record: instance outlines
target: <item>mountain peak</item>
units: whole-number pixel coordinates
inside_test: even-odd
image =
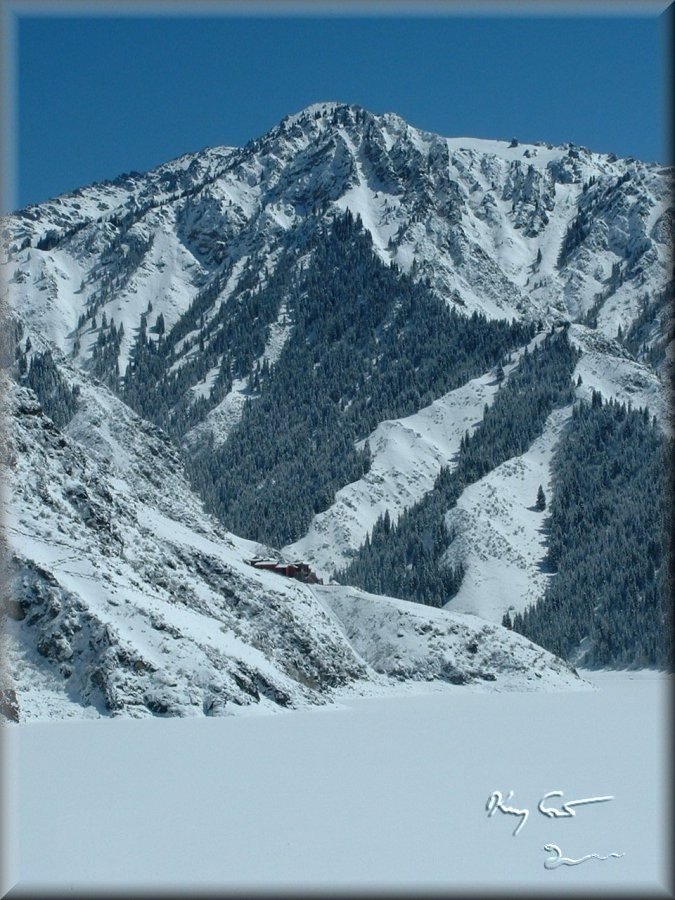
[[[317,120],[322,118],[331,117],[339,110],[349,110],[353,112],[361,109],[361,107],[343,102],[339,101],[323,101],[311,104],[295,113],[285,116],[279,124],[279,127],[289,127],[309,121]]]
[[[285,117],[285,121],[293,121],[307,116],[319,114],[330,114],[340,108],[360,109],[361,107],[341,101],[322,101],[311,104],[294,114],[289,115]]]

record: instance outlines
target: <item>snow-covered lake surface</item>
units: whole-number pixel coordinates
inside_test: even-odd
[[[538,693],[469,692],[460,687],[419,686],[397,695],[342,697],[338,705],[310,711],[218,718],[71,721],[28,724],[3,728],[5,760],[15,764],[15,805],[9,811],[17,843],[14,873],[19,883],[10,896],[29,896],[38,889],[199,890],[422,890],[511,890],[518,886],[553,892],[650,890],[667,896],[669,694],[672,677],[655,672],[583,673],[597,689]],[[548,798],[548,807],[572,800],[612,796],[613,800],[578,806],[573,817],[548,817],[537,810],[538,802],[550,791],[564,791],[563,798]],[[508,805],[530,813],[516,836],[519,817],[497,811],[489,818],[485,805],[493,791],[514,792]],[[546,870],[543,862],[556,856],[543,845],[556,844],[565,858],[621,853],[625,855]]]

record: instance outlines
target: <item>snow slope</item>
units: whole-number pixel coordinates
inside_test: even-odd
[[[14,558],[14,618],[9,624],[9,662],[23,718],[74,715],[222,714],[255,702],[271,708],[315,702],[330,685],[367,674],[314,599],[298,584],[252,570],[243,560],[254,553],[255,546],[231,537],[207,516],[183,479],[177,455],[160,431],[144,424],[111,395],[82,385],[87,404],[70,424],[68,436],[61,434],[26,390],[9,389],[14,401],[5,528]]]
[[[81,408],[63,431],[46,416],[30,390],[3,380],[11,423],[6,452],[5,531],[13,565],[5,653],[22,720],[69,717],[176,715],[191,716],[239,714],[253,706],[272,711],[327,702],[335,688],[348,684],[387,684],[390,673],[363,657],[359,645],[307,585],[253,568],[246,562],[262,548],[232,535],[208,515],[185,481],[178,453],[159,429],[144,422],[102,386],[90,382],[62,360],[62,374],[81,388]],[[489,672],[514,687],[526,685],[526,659],[549,687],[563,688],[580,682],[575,673],[548,654],[534,654],[532,645],[500,629],[509,655],[524,661],[518,670],[495,661]],[[463,657],[458,646],[482,630],[478,619],[455,633],[453,615],[444,613],[450,626],[439,644],[449,658],[458,657],[453,672],[472,682],[473,661]],[[434,679],[447,680],[449,673],[434,666],[437,650],[416,637],[419,612],[409,620],[413,643],[406,679],[428,669]],[[379,598],[384,610],[391,609],[386,598]]]
[[[545,514],[534,509],[539,485],[551,498],[551,461],[562,431],[571,414],[570,406],[551,414],[541,435],[523,455],[510,459],[464,490],[453,509],[446,516],[447,525],[457,536],[445,556],[450,563],[464,563],[466,573],[458,593],[445,607],[454,611],[475,614],[494,622],[500,622],[505,612],[520,612],[543,597],[550,574],[546,570]],[[576,390],[577,397],[589,401],[593,390],[600,391],[604,398],[650,410],[666,433],[673,432],[663,384],[654,372],[622,354],[622,349],[614,342],[609,342],[584,325],[573,325],[570,329],[570,340],[584,352],[573,374],[573,380],[582,379]]]
[[[448,685],[441,690],[423,686],[403,697],[344,698],[334,706],[279,715],[216,719],[37,723],[8,727],[2,739],[15,758],[16,804],[12,812],[18,847],[14,865],[18,884],[11,896],[32,896],[41,889],[102,891],[276,891],[479,892],[622,896],[626,893],[672,896],[672,872],[668,864],[668,694],[671,678],[655,673],[592,674],[596,689],[555,694],[478,692]],[[612,795],[613,800],[576,808],[574,818],[548,818],[536,810],[545,793],[560,790],[566,800]],[[485,812],[487,799],[496,790],[514,793],[510,805],[530,810],[523,828],[514,836],[516,816]],[[547,870],[543,863],[554,856],[542,848],[554,842],[567,858],[620,853],[624,856]]]
[[[568,666],[546,651],[501,627],[486,623],[484,619],[456,614],[449,618],[448,612],[405,601],[369,594],[356,588],[337,586],[316,586],[313,590],[318,599],[338,617],[352,646],[376,671],[402,680],[421,681],[443,680],[455,684],[491,685],[496,690],[523,690],[583,686],[569,678]]]
[[[543,597],[549,575],[545,568],[546,545],[544,527],[546,513],[535,509],[538,486],[542,486],[546,496],[551,498],[550,473],[551,459],[562,429],[571,416],[571,407],[556,410],[549,416],[542,434],[523,455],[509,459],[463,491],[455,507],[446,514],[446,524],[456,535],[445,556],[449,562],[462,562],[466,571],[458,593],[445,607],[454,611],[473,614],[493,622],[501,622],[505,611],[520,612]]]
[[[666,433],[672,434],[672,414],[669,404],[667,382],[650,368],[632,359],[616,342],[607,340],[593,330],[581,325],[573,325],[570,329],[570,339],[583,353],[574,373],[574,379],[582,378],[582,383],[577,389],[577,396],[590,402],[592,390],[598,390],[605,399],[612,399],[636,408],[648,408]]]

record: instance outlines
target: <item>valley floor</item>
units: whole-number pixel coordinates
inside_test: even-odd
[[[515,885],[551,893],[647,890],[667,897],[669,696],[672,677],[656,672],[584,672],[595,689],[536,693],[469,691],[460,687],[419,687],[413,692],[356,698],[345,695],[335,705],[314,710],[219,718],[52,721],[3,728],[5,777],[16,789],[6,812],[15,831],[14,878],[19,882],[9,896],[34,896],[38,890],[197,890],[349,890],[395,891],[512,890]],[[576,807],[574,817],[549,818],[536,809],[540,799],[550,791],[564,791],[564,798],[549,798],[548,804],[611,795],[613,800]],[[492,791],[515,792],[507,805],[530,812],[521,830],[513,835],[521,818],[498,811],[489,818],[485,805]],[[566,858],[624,853],[547,870],[543,863],[555,854],[542,848],[553,842]]]

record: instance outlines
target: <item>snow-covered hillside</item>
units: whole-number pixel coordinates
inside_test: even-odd
[[[28,391],[9,388],[13,416],[9,455],[11,492],[5,517],[8,542],[15,557],[13,621],[9,622],[9,658],[23,716],[81,715],[84,706],[94,714],[217,714],[252,702],[273,707],[315,701],[320,690],[366,675],[365,669],[316,602],[301,586],[252,569],[243,562],[256,548],[232,538],[207,517],[184,481],[176,454],[161,433],[138,420],[122,403],[83,384],[86,404],[64,435],[44,413]]]
[[[67,364],[61,369],[80,388],[80,410],[63,430],[44,413],[32,391],[3,380],[10,425],[6,450],[5,532],[13,563],[4,655],[17,696],[21,720],[108,715],[222,715],[257,707],[270,710],[324,703],[336,687],[350,685],[356,690],[402,678],[432,677],[442,681],[459,673],[466,682],[497,677],[507,686],[531,689],[532,674],[561,689],[580,681],[568,668],[515,635],[499,628],[506,659],[521,660],[520,666],[501,666],[498,659],[485,662],[478,676],[475,661],[463,651],[466,641],[481,640],[483,625],[479,620],[446,629],[432,647],[417,638],[419,622],[433,619],[432,611],[418,610],[402,627],[413,640],[405,673],[384,669],[360,650],[359,641],[307,586],[246,564],[260,547],[229,534],[207,514],[185,481],[177,452],[158,429],[142,421],[102,386],[90,383]],[[363,622],[371,646],[378,646],[381,637]],[[445,654],[446,670],[435,665],[438,652]],[[393,601],[375,597],[386,612]],[[389,639],[382,631],[383,648]]]
[[[562,429],[571,416],[571,406],[552,413],[544,432],[524,455],[509,460],[466,489],[446,519],[451,533],[457,535],[446,556],[447,562],[462,563],[467,570],[458,593],[448,605],[451,610],[479,615],[493,622],[501,622],[505,612],[520,612],[543,596],[550,573],[545,569],[546,544],[544,530],[545,515],[534,508],[539,485],[550,499],[550,463]],[[382,423],[368,439],[372,454],[371,468],[363,478],[340,489],[330,509],[316,515],[306,536],[284,548],[285,554],[309,559],[319,574],[329,579],[347,563],[366,538],[379,516],[388,511],[392,521],[431,490],[442,464],[452,467],[463,433],[472,431],[482,420],[484,406],[491,403],[499,386],[493,371],[444,396],[412,416]],[[609,342],[584,325],[570,327],[570,340],[584,352],[574,372],[577,398],[589,400],[594,389],[607,398],[650,409],[667,433],[672,431],[665,387],[653,370],[633,360],[616,342]],[[520,353],[513,353],[513,362],[504,368],[506,376],[516,366]],[[541,341],[540,335],[529,344],[530,349]]]
[[[413,415],[401,419],[383,421],[367,439],[372,455],[370,470],[359,481],[348,484],[338,492],[330,508],[316,516],[307,535],[283,549],[287,555],[308,558],[321,576],[329,578],[346,563],[363,542],[379,517],[387,511],[394,523],[402,512],[431,490],[442,465],[447,465],[456,453],[465,432],[472,431],[482,418],[484,406],[490,404],[500,385],[492,371],[448,393]],[[515,352],[512,363],[504,367],[505,375],[514,368],[521,353]],[[541,341],[540,334],[529,345],[530,350]]]
[[[352,646],[376,671],[402,680],[419,681],[446,681],[452,684],[489,684],[497,690],[557,689],[562,683],[571,688],[576,684],[570,680],[566,664],[514,633],[472,615],[450,614],[445,610],[432,609],[405,601],[371,595],[357,589],[332,585],[313,588],[316,595],[338,617]]]
[[[562,430],[571,415],[571,406],[552,413],[543,433],[523,455],[509,460],[466,489],[447,517],[448,527],[457,535],[447,554],[448,561],[463,562],[466,572],[458,593],[448,605],[451,610],[479,615],[491,621],[500,622],[505,612],[520,612],[543,597],[550,574],[546,566],[545,512],[535,509],[535,500],[540,485],[547,497],[551,497],[551,460]],[[643,366],[626,358],[615,344],[611,346],[587,327],[576,325],[570,329],[572,341],[584,351],[572,377],[576,382],[581,378],[575,394],[581,399],[589,400],[593,391],[636,408],[648,407],[668,434],[672,431],[666,393],[658,377]]]

